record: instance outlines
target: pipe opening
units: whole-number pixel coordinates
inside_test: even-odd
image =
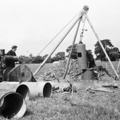
[[[16,92],[23,96],[24,99],[28,99],[29,97],[28,93],[29,95],[29,88],[25,85],[20,85],[16,90]]]
[[[15,116],[20,110],[23,104],[23,98],[20,94],[16,93],[8,93],[4,95],[1,99],[2,103],[0,109],[1,115],[4,117],[9,119]]]
[[[51,84],[50,83],[46,83],[43,90],[43,96],[46,97],[50,97],[51,96],[52,88]]]

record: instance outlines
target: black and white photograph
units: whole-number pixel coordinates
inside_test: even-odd
[[[120,120],[120,1],[118,0],[0,0],[0,120]]]

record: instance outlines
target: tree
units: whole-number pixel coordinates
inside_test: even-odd
[[[65,52],[59,52],[54,56],[59,60],[64,60],[65,58]]]
[[[33,59],[33,56],[31,52],[29,55],[30,60],[31,59]]]
[[[101,42],[103,46],[106,51],[106,52],[110,58],[111,60],[115,60],[119,58],[120,54],[119,49],[118,48],[113,46],[113,45],[109,39],[103,39],[105,40],[101,40]],[[103,51],[103,50],[100,45],[98,41],[95,45],[95,51],[94,52],[96,56],[96,59],[99,60],[103,61],[107,60],[107,59],[104,52]]]
[[[59,58],[58,58],[54,56],[52,59],[52,62],[59,61]]]
[[[74,43],[73,48],[71,55],[72,60],[73,59],[77,59],[77,44],[75,44]],[[70,45],[66,50],[66,52],[68,53],[68,57],[71,50],[72,46],[72,45]]]
[[[112,48],[109,52],[109,56],[111,60],[111,61],[115,61],[119,59],[120,57],[120,52],[118,48],[116,47]]]
[[[29,62],[30,62],[35,58],[32,54],[31,52],[29,55]]]
[[[28,56],[24,56],[22,55],[20,56],[19,57],[19,63],[30,63],[30,58]]]
[[[61,60],[64,60],[65,58],[65,52],[59,52],[56,54],[55,55],[52,59],[52,63],[53,62]]]
[[[45,62],[48,63],[52,63],[52,58],[50,56],[49,59]],[[45,60],[48,55],[49,54],[47,54],[43,56],[43,60]]]
[[[35,59],[31,62],[34,63],[39,63],[43,62],[43,57],[42,56],[38,56],[32,59]]]
[[[43,56],[43,60],[45,60],[48,55],[49,54],[47,54]]]
[[[25,63],[25,56],[21,55],[19,57],[19,61],[20,65],[21,63]]]
[[[106,57],[98,41],[97,42],[95,45],[95,51],[94,52],[96,56],[96,59],[100,59],[102,61],[106,60]],[[111,47],[112,49],[113,46],[109,39],[104,39],[106,40],[101,40],[101,42],[107,53],[108,55],[108,53]]]

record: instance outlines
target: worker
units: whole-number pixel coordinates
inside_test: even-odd
[[[9,52],[5,55],[9,56],[13,56],[13,58],[11,59],[9,59],[5,61],[6,67],[13,67],[11,68],[15,67],[15,62],[17,61],[17,57],[15,51],[16,53],[17,47],[16,45],[13,45],[10,51],[7,51]]]
[[[87,50],[86,52],[87,58],[87,64],[88,68],[94,68],[96,66],[95,61],[92,54],[91,50]]]

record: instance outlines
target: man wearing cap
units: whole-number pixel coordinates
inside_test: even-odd
[[[16,51],[17,50],[17,46],[15,45],[11,47],[13,48],[9,51],[8,52],[6,55],[11,56],[16,56],[15,50]],[[5,62],[7,68],[8,67],[15,67],[15,62],[17,62],[13,59],[12,59],[10,60],[9,60]]]
[[[9,51],[8,51],[7,55],[16,56],[15,50],[16,52],[17,48],[17,45],[16,47],[15,45],[11,47],[13,48]]]

